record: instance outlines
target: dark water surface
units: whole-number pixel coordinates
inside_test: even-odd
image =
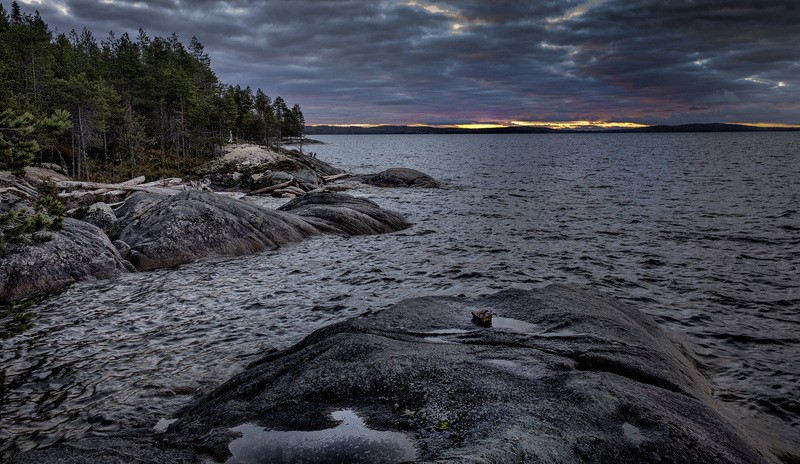
[[[800,132],[788,133],[332,136],[318,137],[330,144],[310,146],[322,159],[355,172],[374,172],[391,166],[415,167],[449,183],[441,190],[393,190],[363,187],[351,192],[406,214],[416,226],[396,234],[353,238],[324,237],[254,256],[206,262],[77,285],[37,306],[36,329],[1,343],[0,451],[7,452],[50,444],[62,438],[107,433],[127,424],[164,420],[193,397],[218,385],[267,350],[285,348],[321,326],[387,307],[403,298],[424,295],[475,295],[512,287],[530,288],[558,282],[589,284],[633,304],[673,330],[686,334],[711,375],[718,397],[736,407],[738,415],[768,420],[783,437],[800,436]]]

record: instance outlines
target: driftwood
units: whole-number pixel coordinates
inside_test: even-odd
[[[296,183],[296,179],[293,178],[292,180],[282,183],[266,187],[249,192],[247,195],[256,195],[268,193],[288,187]]]
[[[170,188],[174,187],[181,186],[184,180],[180,178],[166,178],[144,184],[141,184],[142,187],[165,187]]]
[[[291,186],[281,189],[275,190],[271,192],[273,196],[280,197],[285,194],[289,194],[295,197],[303,196],[306,192],[301,189],[302,188]]]
[[[131,186],[135,185],[139,185],[144,183],[146,179],[145,176],[140,176],[123,182],[122,181],[121,185]]]
[[[349,173],[342,173],[340,174],[326,176],[322,176],[323,181],[328,182],[334,181],[340,179],[353,176]]]
[[[81,181],[59,181],[55,184],[60,188],[76,188],[88,190],[94,190],[98,189],[112,191],[110,190],[133,191],[144,191],[150,193],[154,193],[166,195],[174,195],[178,193],[178,190],[164,187],[149,187],[138,185],[126,185],[123,183],[112,184]],[[66,196],[63,194],[59,194],[59,196]]]

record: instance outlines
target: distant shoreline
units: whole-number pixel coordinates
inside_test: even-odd
[[[543,127],[532,127],[528,126],[473,129],[450,127],[389,125],[371,127],[353,126],[333,126],[329,125],[307,126],[305,131],[306,135],[391,135],[414,134],[544,134],[567,133],[649,133],[722,132],[761,132],[776,131],[780,132],[793,131],[800,131],[800,128],[775,126],[771,127],[761,127],[738,124],[712,123],[714,124],[707,124],[660,125],[638,128],[576,130],[572,129],[554,129]]]

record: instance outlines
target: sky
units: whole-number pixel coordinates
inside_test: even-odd
[[[196,35],[212,59],[212,67],[222,82],[263,89],[271,98],[280,95],[291,104],[300,104],[308,124],[532,124],[555,121],[621,122],[651,124],[730,122],[800,124],[800,1],[796,0],[461,0],[457,1],[377,0],[230,0],[141,0],[23,0],[23,11],[38,10],[50,27],[64,33],[86,27],[101,41],[112,29],[118,36],[127,30],[134,39],[140,26],[152,37],[177,33],[185,44]]]

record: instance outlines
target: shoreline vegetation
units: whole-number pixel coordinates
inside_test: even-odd
[[[0,148],[4,151],[0,169],[17,169],[33,162],[59,165],[78,181],[119,182],[142,175],[151,180],[167,177],[182,177],[195,168],[220,155],[225,146],[232,143],[255,143],[280,149],[283,143],[302,142],[305,120],[300,105],[289,106],[280,96],[270,97],[262,90],[219,82],[203,45],[194,37],[185,45],[175,33],[169,37],[151,37],[141,28],[136,37],[111,33],[100,41],[87,29],[55,34],[38,13],[24,13],[16,0],[7,11],[0,3]],[[30,144],[29,160],[9,166],[20,143]]]

